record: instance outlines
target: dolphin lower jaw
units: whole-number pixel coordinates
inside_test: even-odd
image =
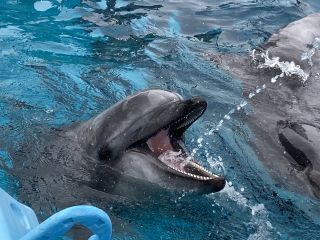
[[[191,161],[190,160],[186,166],[184,166],[184,169],[180,169],[172,167],[168,167],[168,171],[170,171],[170,172],[180,176],[183,177],[195,179],[201,181],[208,181],[216,179],[221,179],[221,177],[209,171],[200,165],[195,162]]]

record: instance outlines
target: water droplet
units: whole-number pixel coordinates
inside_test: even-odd
[[[275,83],[277,80],[279,76],[279,75],[276,76],[271,78],[271,83]]]
[[[247,103],[244,99],[240,104],[241,109],[242,108],[247,105]]]
[[[251,99],[251,98],[255,96],[255,93],[250,93],[248,97]]]

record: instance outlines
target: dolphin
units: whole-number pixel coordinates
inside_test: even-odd
[[[250,56],[232,56],[228,55],[210,56],[212,60],[220,67],[241,81],[243,88],[243,94],[251,108],[251,113],[244,117],[252,132],[252,138],[248,140],[255,151],[257,156],[267,168],[269,172],[280,188],[285,188],[298,193],[320,198],[320,100],[318,94],[320,87],[319,75],[320,71],[320,52],[320,13],[314,13],[290,24],[272,35],[266,43],[254,50]]]
[[[126,98],[94,117],[84,122],[75,123],[70,126],[54,130],[42,138],[43,147],[32,145],[28,143],[26,148],[17,153],[14,157],[21,167],[14,170],[21,186],[20,197],[29,203],[32,207],[38,211],[50,212],[54,209],[93,201],[97,204],[97,199],[120,201],[119,196],[136,199],[142,196],[157,195],[164,191],[173,192],[187,192],[204,194],[220,191],[225,187],[225,179],[207,170],[202,166],[191,156],[184,143],[184,133],[205,111],[208,103],[201,97],[193,97],[184,101],[179,94],[163,90],[153,89],[139,92]],[[22,167],[21,160],[27,158]]]
[[[111,166],[119,171],[123,174],[157,184],[166,188],[174,188],[189,191],[197,190],[205,192],[214,192],[219,191],[225,186],[225,179],[210,172],[196,162],[191,156],[184,144],[184,134],[187,129],[195,121],[205,112],[207,105],[206,101],[200,97],[194,97],[184,101],[181,96],[175,93],[161,90],[148,90],[142,91],[126,98],[87,122],[81,124],[69,133],[74,135],[84,150],[91,156]]]

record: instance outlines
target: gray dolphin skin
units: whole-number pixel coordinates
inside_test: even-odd
[[[277,184],[281,188],[285,188],[298,193],[320,198],[320,100],[319,96],[320,86],[319,76],[320,72],[320,13],[315,13],[291,23],[270,37],[268,41],[259,48],[250,56],[221,56],[215,59],[219,66],[228,71],[242,81],[243,93],[252,108],[252,112],[245,117],[248,124],[253,134],[250,144],[254,148],[258,158],[262,161]],[[262,92],[257,94],[257,85]]]
[[[76,137],[78,142],[88,155],[110,166],[118,171],[122,174],[134,178],[153,183],[165,188],[187,191],[195,191],[206,193],[220,191],[225,186],[225,179],[210,172],[195,162],[188,152],[184,144],[184,133],[190,125],[200,117],[205,112],[207,104],[205,100],[199,97],[194,97],[185,101],[178,94],[161,90],[149,90],[140,92],[126,98],[87,122],[81,124],[68,133]],[[171,152],[171,156],[167,154]]]

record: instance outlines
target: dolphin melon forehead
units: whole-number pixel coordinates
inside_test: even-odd
[[[144,106],[146,107],[151,106],[159,106],[166,103],[183,100],[183,99],[179,94],[167,91],[155,89],[154,90],[142,91],[132,96],[128,99],[128,103],[132,102],[129,100],[134,99],[134,104],[140,107],[140,108]],[[139,104],[136,103],[139,102]]]
[[[108,128],[114,130],[109,135],[111,136],[115,134],[118,134],[120,129],[133,128],[132,124],[143,116],[146,116],[150,113],[156,113],[160,108],[160,112],[164,109],[168,110],[166,106],[177,103],[184,100],[179,94],[162,90],[155,89],[151,90],[142,91],[128,97],[117,103],[86,123],[88,125],[87,128],[96,129],[100,132],[105,132]]]
[[[164,105],[176,102],[183,101],[182,97],[178,94],[167,91],[161,90],[150,90],[146,91],[142,91],[130,96],[113,106],[118,109],[117,111],[121,110],[123,112],[131,115],[143,115],[147,113],[163,106]],[[121,105],[120,110],[117,105]]]

